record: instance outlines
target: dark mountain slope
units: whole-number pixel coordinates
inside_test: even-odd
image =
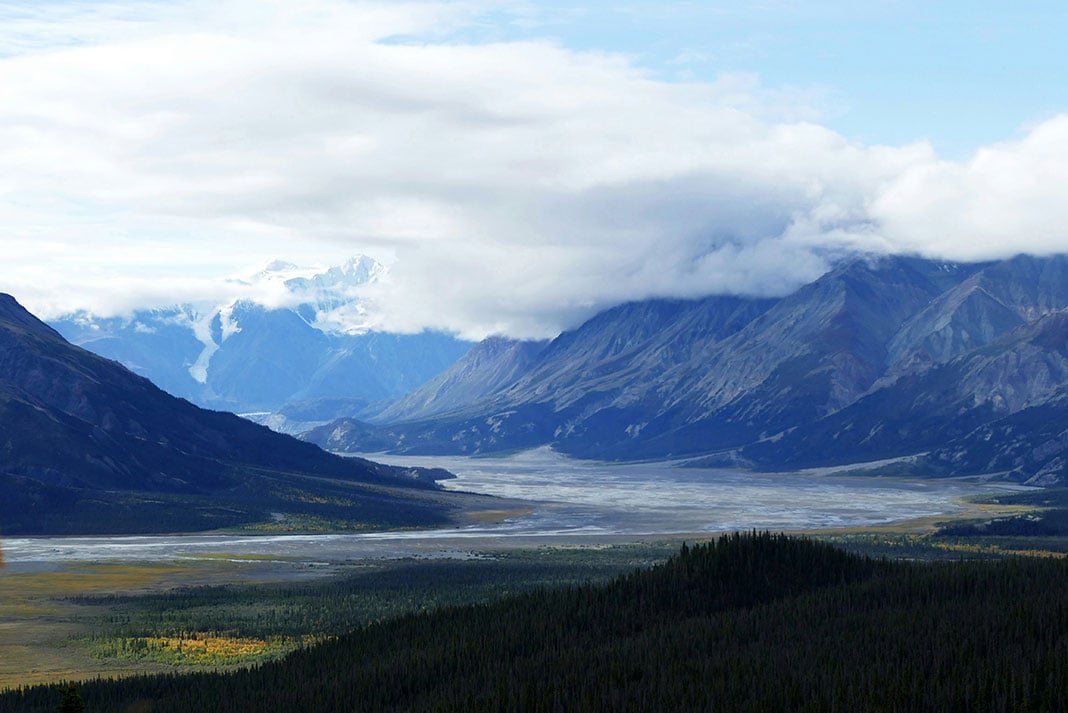
[[[1004,474],[1008,479],[1036,486],[1050,486],[1068,482],[1068,390],[1063,389],[1047,403],[1030,407],[981,425],[965,435],[934,448],[923,460],[936,472],[979,474]]]
[[[764,430],[776,430],[780,423],[822,415],[842,407],[867,390],[884,371],[888,356],[886,344],[902,323],[947,288],[967,276],[974,267],[933,263],[913,258],[894,257],[850,262],[793,293],[722,345],[711,357],[704,371],[687,379],[676,398],[680,404],[689,402],[693,416],[720,410],[729,420],[759,423]]]
[[[1031,322],[1048,313],[1068,307],[1068,256],[1060,255],[1044,258],[1022,255],[1002,262],[984,264],[980,270],[953,288],[948,290],[907,321],[888,345],[892,374],[916,370],[932,363],[940,363],[990,342],[1018,327]]]
[[[879,379],[887,366],[887,342],[909,316],[975,269],[967,266],[937,264],[917,259],[898,257],[851,261],[783,299],[722,342],[695,351],[695,358],[664,370],[655,377],[652,419],[641,423],[641,437],[613,442],[604,454],[618,458],[639,458],[686,455],[730,448],[833,413],[854,400]]]
[[[310,431],[305,437],[330,449],[371,451],[397,448],[409,452],[479,453],[529,447],[552,442],[568,452],[596,455],[620,440],[629,441],[634,431],[633,412],[643,403],[657,403],[656,382],[669,363],[686,363],[729,336],[773,304],[774,300],[713,297],[695,301],[661,300],[625,304],[602,313],[575,330],[564,333],[539,352],[527,372],[506,387],[497,389],[483,398],[426,418],[376,427],[347,419]],[[463,372],[478,380],[477,369]]]
[[[200,527],[265,519],[268,505],[289,513],[302,508],[286,494],[295,487],[311,488],[309,477],[382,487],[433,487],[427,476],[360,460],[337,458],[309,444],[275,433],[230,414],[205,411],[165,393],[118,364],[66,343],[56,332],[34,318],[9,296],[0,294],[0,415],[4,435],[0,448],[0,524],[6,533],[109,530],[108,511],[122,510],[125,520],[139,520],[138,530],[165,531],[195,526],[197,499],[213,502]],[[351,515],[384,521],[432,522],[442,519],[433,507],[410,502],[393,494],[346,486],[354,505]],[[190,505],[180,524],[136,515],[137,503],[151,503],[157,495],[166,495],[167,511],[180,512],[179,502]],[[93,511],[74,509],[81,502],[92,502]],[[66,502],[69,509],[55,512],[49,506]],[[220,519],[219,511],[229,507],[233,511]]]
[[[681,365],[688,369],[715,346],[740,330],[774,304],[775,300],[717,296],[698,300],[654,300],[624,304],[595,316],[575,330],[564,333],[550,343],[531,370],[512,386],[500,392],[502,399],[510,403],[550,403],[555,410],[563,410],[596,393],[604,406],[614,406],[640,398],[642,390],[655,384],[658,373]]]
[[[657,300],[620,306],[553,340],[526,375],[489,397],[426,422],[393,424],[376,437],[366,428],[315,429],[306,437],[325,446],[343,450],[372,442],[378,447],[455,452],[502,450],[548,442],[568,453],[587,457],[642,458],[705,452],[744,444],[797,422],[821,417],[856,399],[884,373],[887,357],[886,344],[906,320],[945,290],[970,276],[979,266],[942,265],[908,257],[852,261],[780,301],[716,296],[695,301]]]

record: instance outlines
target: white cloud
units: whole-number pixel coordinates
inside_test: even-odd
[[[872,197],[870,211],[892,247],[965,260],[990,259],[1021,252],[1045,254],[1068,251],[1068,202],[1064,193],[1068,180],[1068,115],[1061,115],[1031,128],[1022,138],[982,148],[964,162],[950,162],[931,159],[909,167]]]
[[[359,3],[321,0],[309,3],[82,4],[23,13],[15,39],[0,43],[0,156],[1,287],[45,314],[81,306],[104,311],[227,294],[219,278],[272,256],[319,264],[359,252],[394,256],[391,278],[371,294],[384,328],[444,327],[474,338],[492,332],[544,337],[616,301],[659,295],[690,296],[716,292],[781,293],[825,270],[831,257],[847,250],[906,251],[961,259],[1068,248],[1063,230],[1068,118],[1052,118],[1015,141],[989,147],[962,163],[940,161],[929,146],[875,147],[858,145],[816,124],[806,91],[766,89],[752,76],[728,76],[711,83],[660,82],[619,55],[576,52],[538,41],[472,45],[449,40],[450,32],[478,19],[483,3]]]

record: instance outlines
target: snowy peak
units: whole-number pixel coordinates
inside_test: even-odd
[[[387,267],[368,256],[356,255],[340,265],[326,267],[316,266],[299,266],[291,262],[275,259],[254,273],[232,279],[233,284],[241,286],[241,300],[249,301],[269,309],[285,308],[293,310],[312,327],[326,334],[364,334],[372,330],[375,325],[362,290],[380,280],[388,271]]]
[[[290,297],[300,303],[294,308],[312,327],[326,334],[364,334],[372,330],[375,323],[361,290],[379,281],[388,272],[385,266],[366,256],[355,256],[341,266],[335,266],[307,275],[294,275],[287,278],[283,284]]]
[[[305,268],[285,260],[273,260],[257,270],[231,280],[232,291],[228,298],[156,309],[143,309],[120,317],[99,317],[82,311],[53,321],[53,326],[71,342],[119,362],[168,391],[203,406],[240,412],[275,411],[291,400],[304,401],[336,396],[370,403],[398,398],[445,370],[469,348],[470,344],[444,334],[389,335],[374,330],[376,322],[362,290],[386,274],[386,267],[366,256],[355,256],[339,266]]]
[[[234,277],[231,281],[237,284],[253,286],[280,285],[293,294],[299,295],[309,290],[342,290],[366,285],[378,280],[387,270],[385,266],[370,257],[363,255],[356,255],[347,260],[344,264],[325,267],[321,266],[301,266],[285,260],[273,259],[261,268],[251,274]]]
[[[316,273],[310,277],[296,276],[286,279],[285,284],[288,289],[296,294],[312,290],[341,290],[363,286],[378,281],[386,271],[385,266],[366,256],[357,256],[349,259],[343,266],[333,266],[325,271]]]
[[[266,276],[275,273],[281,273],[293,271],[299,269],[297,265],[289,261],[278,259],[274,259],[267,264],[259,274]]]

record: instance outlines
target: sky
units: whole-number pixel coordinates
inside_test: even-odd
[[[1068,7],[1061,2],[764,0],[752,2],[506,2],[352,2],[341,0],[185,0],[170,2],[44,2],[0,2],[0,287],[43,318],[83,308],[102,316],[185,302],[222,302],[243,296],[233,278],[277,259],[324,267],[364,253],[389,265],[389,278],[360,293],[383,330],[442,329],[474,340],[488,334],[547,338],[622,300],[715,294],[784,295],[852,253],[907,254],[963,261],[1068,251]]]

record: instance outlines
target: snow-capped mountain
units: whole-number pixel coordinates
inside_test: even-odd
[[[309,268],[276,259],[254,273],[231,279],[236,297],[220,304],[204,302],[137,311],[131,316],[101,318],[82,311],[51,321],[51,325],[71,342],[119,362],[166,390],[202,406],[241,413],[278,411],[287,402],[300,401],[308,413],[308,402],[330,397],[335,407],[340,399],[349,413],[359,413],[373,402],[398,398],[443,371],[467,351],[471,345],[444,333],[394,334],[377,331],[362,291],[384,276],[388,268],[368,257],[358,255],[339,267]]]
[[[304,320],[324,333],[363,334],[374,330],[375,325],[361,290],[379,281],[388,273],[388,268],[370,257],[360,255],[350,258],[344,265],[321,268],[301,267],[283,260],[274,260],[252,275],[231,280],[248,291],[260,295],[259,303],[289,306],[296,310]]]

